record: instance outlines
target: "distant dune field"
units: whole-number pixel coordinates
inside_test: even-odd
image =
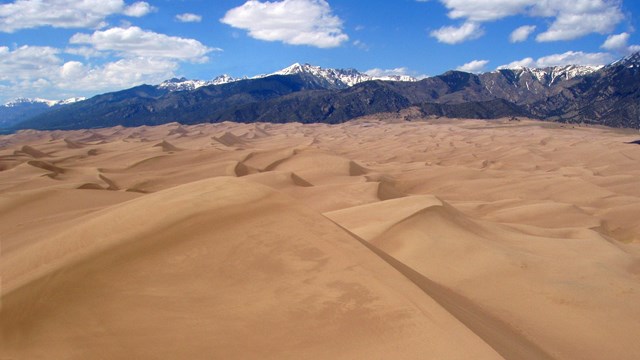
[[[29,130],[0,137],[0,359],[595,359],[637,359],[640,353],[640,150],[640,134],[611,129],[570,126],[526,120],[518,121],[439,120],[400,122],[371,116],[339,125],[311,124],[209,124],[42,132]]]

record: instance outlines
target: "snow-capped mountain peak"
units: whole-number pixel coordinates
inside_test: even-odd
[[[190,91],[205,86],[215,85],[219,85],[237,81],[243,78],[235,78],[226,74],[222,75],[218,76],[213,79],[208,81],[200,80],[190,80],[183,77],[181,78],[173,78],[165,81],[158,85],[158,88],[165,89],[169,91]]]
[[[295,63],[288,67],[265,76],[276,75],[288,75],[304,73],[312,75],[323,79],[330,83],[339,87],[349,87],[362,82],[374,80],[393,81],[416,81],[418,80],[410,76],[405,75],[373,76],[363,73],[351,68],[347,69],[339,69],[325,68],[308,64]]]
[[[560,81],[565,81],[580,76],[588,75],[602,68],[604,66],[574,65],[563,65],[561,66],[554,66],[542,68],[531,68],[522,66],[506,68],[498,68],[504,70],[510,70],[515,72],[518,79],[526,74],[536,78],[538,82],[549,86]]]
[[[183,77],[184,78],[173,78],[165,81],[158,85],[159,88],[164,89],[171,91],[189,91],[194,90],[199,87],[208,85],[206,81],[198,80],[189,80]]]
[[[623,58],[612,63],[610,66],[613,66],[622,65],[628,68],[640,68],[640,52],[635,52]]]
[[[227,74],[223,74],[216,77],[209,82],[213,85],[219,85],[237,81],[242,80],[242,78],[235,78]]]
[[[355,69],[343,69],[321,68],[323,67],[308,64],[295,63],[287,67],[272,73],[257,75],[251,78],[256,79],[279,75],[284,75],[307,74],[317,78],[326,85],[332,88],[346,88],[365,81],[377,80],[390,81],[417,81],[417,79],[407,75],[397,75],[373,76],[360,72]],[[158,85],[159,88],[171,91],[191,91],[203,86],[216,85],[220,85],[246,79],[248,77],[236,78],[226,74],[223,74],[209,81],[197,80],[189,80],[185,78],[175,78],[165,81]]]
[[[49,107],[53,107],[53,106],[70,104],[75,102],[82,101],[86,99],[85,97],[73,97],[68,99],[58,100],[51,100],[40,98],[18,98],[4,104],[5,107],[14,107],[24,105],[43,104]]]
[[[407,75],[385,75],[383,76],[372,76],[372,80],[391,81],[412,82],[418,81],[418,79],[414,77]]]
[[[77,102],[86,100],[86,97],[73,97],[71,98],[66,99],[62,100],[59,100],[56,105],[65,105]]]
[[[13,100],[4,104],[4,106],[9,107],[13,107],[28,104],[36,104],[38,103],[46,105],[50,107],[55,105],[58,101],[39,98],[17,98]]]
[[[308,64],[303,65],[299,63],[295,63],[285,68],[268,75],[289,75],[301,73],[319,73],[321,70],[321,68],[316,66],[312,66]]]

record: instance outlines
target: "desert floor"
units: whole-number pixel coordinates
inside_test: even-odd
[[[340,125],[263,124],[208,124],[45,132],[27,131],[0,137],[0,222],[1,258],[0,359],[338,359],[636,359],[640,357],[640,159],[640,134],[610,129],[576,127],[532,121],[441,120],[397,122],[366,118]]]

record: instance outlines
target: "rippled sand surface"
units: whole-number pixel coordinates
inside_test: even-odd
[[[27,131],[0,137],[0,223],[1,257],[0,359],[85,359],[90,358],[259,359],[635,359],[640,353],[640,147],[640,134],[609,129],[575,127],[531,121],[440,120],[391,123],[371,117],[339,125],[263,124],[208,124],[45,132]]]

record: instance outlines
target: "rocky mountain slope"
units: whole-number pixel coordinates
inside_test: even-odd
[[[33,99],[25,98],[19,98],[0,106],[0,128],[6,128],[14,125],[19,122],[34,116],[48,111],[55,107],[73,103],[84,100],[86,98],[71,98],[63,100],[50,100],[37,98]]]
[[[238,78],[225,74],[218,76],[213,79],[208,81],[200,80],[191,80],[184,78],[174,78],[163,82],[157,87],[173,91],[190,91],[204,86],[219,85],[242,80],[263,78],[275,75],[296,75],[298,74],[309,75],[316,79],[317,83],[328,89],[344,89],[362,82],[374,80],[393,81],[408,81],[406,82],[418,81],[414,77],[403,75],[373,76],[360,72],[355,69],[327,69],[317,66],[306,64],[295,63],[290,66],[272,73],[257,75],[250,78],[246,77]]]
[[[550,97],[540,100],[527,107],[532,115],[555,121],[592,123],[615,127],[640,128],[640,53],[634,53],[599,70],[587,76],[579,77],[573,85],[565,88]]]
[[[538,69],[519,68],[498,70],[481,74],[453,71],[416,81],[379,81],[353,70],[324,69],[310,65],[295,64],[274,74],[264,75],[249,79],[219,78],[219,84],[204,84],[182,79],[175,79],[157,86],[146,85],[118,92],[100,95],[88,100],[51,110],[21,123],[16,128],[66,129],[123,125],[130,126],[158,124],[175,121],[190,123],[229,121],[246,122],[316,122],[339,123],[361,116],[384,112],[393,112],[415,106],[426,116],[493,118],[508,116],[528,116],[562,122],[583,122],[618,127],[639,127],[640,109],[640,54],[635,54],[604,67],[567,66]]]

